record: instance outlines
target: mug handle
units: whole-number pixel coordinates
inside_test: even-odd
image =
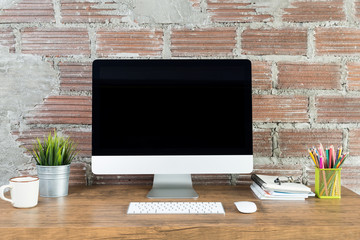
[[[14,187],[10,185],[4,185],[0,187],[0,198],[11,203],[12,203],[14,202],[10,199],[5,197],[4,195],[4,191],[7,187],[8,188],[12,189]]]

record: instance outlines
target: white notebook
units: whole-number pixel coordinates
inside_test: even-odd
[[[261,185],[256,180],[255,182],[262,187],[268,191],[286,192],[289,193],[310,193],[311,189],[305,185],[298,183],[280,183],[282,184],[275,183],[275,181],[278,177],[279,176],[261,175],[256,174],[256,175],[261,181]]]
[[[267,193],[263,190],[255,183],[253,183],[250,187],[254,193],[259,199],[264,200],[288,200],[286,201],[293,200],[305,200],[306,197],[304,196],[297,196],[297,193],[296,196],[290,196],[292,195],[291,193],[289,197],[288,195],[290,194],[283,196],[279,196],[271,195]]]

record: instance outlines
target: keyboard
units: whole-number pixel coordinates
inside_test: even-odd
[[[128,209],[127,214],[225,214],[225,212],[221,202],[130,202]]]

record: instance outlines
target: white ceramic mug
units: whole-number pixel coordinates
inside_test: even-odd
[[[9,180],[9,185],[5,185],[0,187],[0,198],[11,203],[12,203],[13,207],[20,208],[29,208],[34,207],[38,204],[39,188],[39,178],[35,176],[21,176],[19,177],[14,177]],[[5,197],[4,192],[6,188],[10,188],[11,199]]]

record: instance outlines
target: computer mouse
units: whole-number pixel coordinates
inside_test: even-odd
[[[237,208],[239,212],[244,213],[253,213],[257,211],[257,207],[255,203],[247,201],[237,201],[239,202],[234,202],[234,203]]]

